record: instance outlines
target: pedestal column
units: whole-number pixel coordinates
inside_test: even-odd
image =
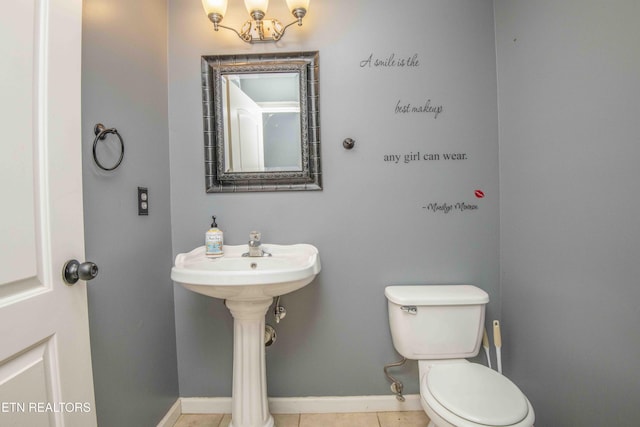
[[[226,305],[234,319],[233,383],[232,398],[232,418],[230,427],[274,427],[274,421],[268,409],[266,379],[264,338],[265,320],[266,313],[273,300],[271,297],[254,301],[237,301],[227,300]]]

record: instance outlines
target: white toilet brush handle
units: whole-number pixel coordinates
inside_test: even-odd
[[[498,373],[502,373],[502,369],[501,352],[502,343],[500,327],[500,322],[497,320],[493,320],[493,332],[494,344],[496,348],[497,364]]]
[[[483,333],[482,344],[485,351],[487,362],[488,368],[492,368],[490,356],[490,352],[489,341],[487,332],[486,328],[484,328]]]

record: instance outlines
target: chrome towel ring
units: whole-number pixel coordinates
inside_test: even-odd
[[[94,133],[96,137],[93,144],[93,158],[98,167],[106,171],[111,171],[117,168],[121,163],[123,159],[124,155],[124,144],[123,140],[121,136],[115,128],[106,128],[103,124],[99,123],[94,126]],[[113,134],[118,137],[120,144],[120,148],[121,148],[119,160],[115,164],[115,165],[109,168],[100,163],[97,157],[96,151],[96,147],[99,140],[105,140],[108,134]]]

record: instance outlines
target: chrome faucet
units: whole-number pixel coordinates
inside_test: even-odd
[[[242,256],[249,257],[258,257],[271,256],[271,254],[263,250],[261,240],[261,233],[253,230],[250,234],[250,239],[248,243],[249,251]]]

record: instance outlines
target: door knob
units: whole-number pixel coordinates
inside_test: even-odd
[[[98,273],[98,266],[92,262],[79,263],[79,261],[73,259],[66,262],[63,268],[63,280],[68,285],[73,285],[79,280],[83,280],[87,281],[96,277]]]

